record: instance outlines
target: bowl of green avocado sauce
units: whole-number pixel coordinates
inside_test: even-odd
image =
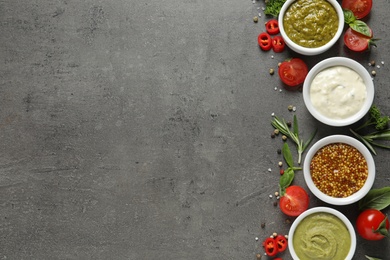
[[[334,260],[341,259],[349,260],[353,258],[356,248],[356,235],[353,227],[350,221],[340,212],[334,209],[327,207],[315,207],[303,212],[293,223],[289,232],[289,242],[288,244],[291,255],[294,260]]]
[[[344,26],[344,15],[341,7],[337,0],[287,0],[282,7],[279,16],[279,24],[280,32],[288,47],[298,53],[306,55],[316,55],[325,52],[334,45],[341,36]]]

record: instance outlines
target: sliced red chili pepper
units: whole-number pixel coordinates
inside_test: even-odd
[[[278,53],[283,51],[285,47],[285,43],[283,38],[280,36],[276,36],[272,38],[272,47],[274,52]]]
[[[267,51],[271,49],[272,47],[272,41],[271,37],[268,33],[264,32],[263,32],[259,34],[258,39],[258,43],[261,49],[265,51]]]
[[[278,247],[277,247],[275,239],[269,237],[263,242],[263,246],[267,255],[273,257],[271,256],[275,256],[278,252]]]
[[[282,235],[277,235],[275,239],[278,250],[278,252],[282,252],[283,251],[287,248],[288,244],[286,237]]]
[[[266,30],[269,34],[274,35],[279,33],[279,28],[278,21],[276,19],[272,19],[270,20],[265,24]]]

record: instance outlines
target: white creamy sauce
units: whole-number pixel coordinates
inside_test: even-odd
[[[357,113],[362,107],[367,96],[366,86],[363,80],[355,71],[343,66],[334,66],[319,72],[314,78],[310,87],[310,98],[313,105],[322,115],[332,119],[345,119]]]

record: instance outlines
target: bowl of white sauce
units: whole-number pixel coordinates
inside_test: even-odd
[[[374,85],[370,73],[361,64],[351,59],[343,57],[333,57],[324,60],[315,65],[309,72],[303,84],[303,96],[304,102],[308,110],[316,119],[325,124],[332,126],[345,126],[350,125],[356,122],[366,115],[372,105],[374,98]]]

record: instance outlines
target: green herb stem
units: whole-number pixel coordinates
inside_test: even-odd
[[[298,155],[298,164],[300,164],[302,159],[302,155],[313,139],[316,133],[316,131],[313,133],[307,142],[305,142],[299,137],[299,133],[298,122],[297,118],[294,114],[293,121],[293,130],[290,129],[287,124],[285,120],[275,116],[271,123],[274,128],[279,130],[282,134],[288,137],[296,144]]]

